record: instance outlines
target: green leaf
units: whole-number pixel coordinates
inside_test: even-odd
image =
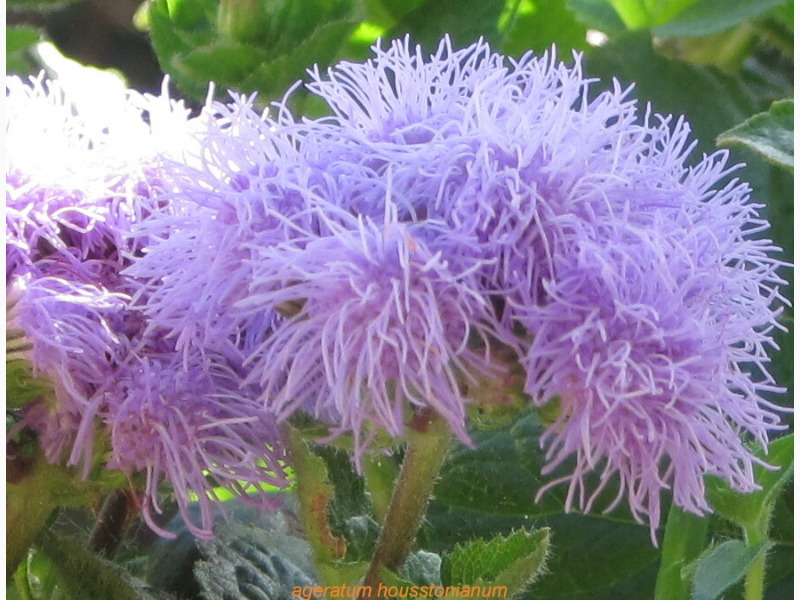
[[[706,551],[698,560],[694,567],[694,574],[692,590],[692,600],[715,600],[726,590],[742,579],[751,565],[767,550],[770,544],[762,544],[749,548],[746,543],[740,540],[729,540]]]
[[[349,18],[353,3],[346,0],[285,0],[259,5],[264,12],[250,24],[233,25],[229,11],[218,11],[217,0],[203,0],[194,4],[187,0],[157,0],[150,5],[147,17],[154,47],[163,70],[171,75],[183,92],[198,99],[205,99],[210,81],[216,82],[222,88],[230,88],[245,92],[259,91],[264,102],[281,96],[291,84],[304,77],[306,70],[315,63],[325,66],[333,60],[357,23]],[[231,26],[239,33],[232,36]]]
[[[718,478],[709,478],[707,485],[707,495],[710,503],[719,514],[743,526],[747,526],[765,517],[783,487],[792,477],[794,455],[793,434],[771,441],[765,461],[777,468],[768,469],[759,465],[754,466],[754,478],[756,483],[761,486],[761,490],[747,494],[738,493],[730,489],[726,482]]]
[[[785,0],[700,0],[669,22],[660,25],[654,29],[653,34],[660,36],[701,36],[729,29],[748,19],[758,17],[783,4]]]
[[[659,559],[659,549],[653,546],[648,528],[644,526],[610,520],[593,515],[561,514],[536,521],[536,524],[550,527],[552,551],[547,563],[547,573],[538,580],[534,588],[536,599],[581,600],[652,600]]]
[[[390,37],[399,37],[413,31],[414,41],[433,51],[445,33],[449,35],[455,47],[463,47],[482,37],[494,45],[500,41],[498,23],[506,4],[505,0],[431,0],[405,15],[388,33]]]
[[[606,0],[611,4],[627,27],[633,29],[650,28],[667,22],[699,0]]]
[[[773,103],[768,112],[759,113],[748,119],[743,123],[721,134],[717,139],[718,145],[741,145],[747,147],[756,152],[771,162],[793,172],[793,150],[794,142],[793,119],[794,113],[793,100],[789,99]]]
[[[498,536],[488,541],[476,540],[466,545],[458,546],[444,558],[442,582],[446,585],[479,585],[489,587],[501,586],[506,587],[509,596],[513,596],[529,587],[543,568],[548,553],[550,532],[547,528],[531,531],[520,529],[507,536]]]
[[[565,0],[522,0],[513,3],[514,9],[500,16],[500,27],[502,34],[501,49],[505,54],[519,55],[529,50],[539,51],[548,50],[554,43],[562,53],[566,54],[575,49],[583,49],[587,47],[586,38],[586,27],[578,21],[572,12],[567,8]]]
[[[23,51],[41,40],[41,34],[37,29],[26,28],[10,27],[6,29],[6,50],[7,54]]]
[[[436,585],[441,585],[442,558],[437,554],[421,550],[410,554],[403,565],[398,572],[398,577],[403,580],[417,586]]]
[[[94,600],[164,600],[172,597],[147,587],[144,583],[128,574],[121,566],[90,553],[81,544],[45,529],[40,533],[37,543],[38,550],[51,562],[53,574],[63,595],[70,600],[83,600],[87,598]]]
[[[31,364],[25,359],[6,361],[6,407],[12,409],[19,409],[34,401],[47,397],[53,393],[52,383],[45,377],[34,377]]]
[[[567,0],[567,6],[575,15],[577,20],[585,24],[588,28],[598,30],[610,34],[615,34],[625,31],[626,27],[614,9],[604,0]]]
[[[236,87],[243,90],[256,91],[265,99],[276,98],[282,95],[292,84],[306,76],[306,70],[314,65],[325,67],[334,59],[339,49],[355,27],[355,23],[348,21],[336,21],[324,24],[307,38],[296,44],[292,51],[265,61],[250,72],[238,82]]]
[[[292,597],[293,590],[298,587],[316,586],[310,556],[310,546],[305,540],[276,531],[236,525],[230,525],[219,531],[215,540],[199,546],[203,559],[195,563],[195,574],[203,590],[203,597],[209,600],[229,600],[236,598],[259,600],[285,600]]]
[[[219,40],[213,45],[195,48],[172,61],[172,66],[187,77],[206,85],[212,81],[227,87],[236,85],[247,76],[260,64],[267,60],[267,54],[249,45]]]
[[[478,508],[480,512],[493,515],[523,517],[563,513],[563,498],[556,493],[547,494],[539,503],[535,502],[534,496],[545,481],[539,474],[542,463],[541,451],[538,447],[538,439],[541,431],[534,413],[530,412],[515,424],[493,431],[474,430],[471,434],[476,448],[459,446],[451,451],[444,463],[439,481],[434,491],[435,497],[449,506],[470,509]]]
[[[706,545],[706,539],[709,522],[709,517],[700,517],[686,512],[673,503],[668,516],[662,546],[662,555],[655,593],[655,600],[683,600],[689,595],[691,581],[684,573],[684,567],[699,557]]]
[[[648,102],[652,104],[653,110],[664,115],[673,115],[673,123],[681,114],[686,117],[699,144],[690,160],[696,160],[703,152],[710,153],[717,149],[716,136],[765,108],[759,104],[752,93],[741,80],[710,67],[702,67],[664,57],[654,51],[651,36],[644,31],[621,36],[601,48],[596,49],[586,57],[585,68],[587,75],[599,77],[603,83],[597,84],[596,91],[607,87],[613,79],[617,79],[624,85],[636,84],[632,95],[638,99],[639,110],[643,113]]]

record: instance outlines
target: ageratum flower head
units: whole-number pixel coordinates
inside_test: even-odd
[[[235,307],[236,303],[247,295],[252,278],[252,255],[258,248],[271,246],[302,234],[305,228],[313,228],[313,207],[316,202],[314,171],[298,148],[298,127],[284,112],[278,122],[253,111],[253,98],[235,96],[230,104],[210,103],[198,118],[203,124],[203,133],[198,138],[198,150],[183,164],[172,164],[165,174],[169,192],[152,194],[145,203],[147,215],[135,228],[135,237],[152,240],[144,253],[125,273],[138,282],[135,298],[149,319],[150,328],[166,334],[182,352],[222,348],[233,343],[239,347],[242,336],[254,335],[253,330],[270,323],[276,316],[269,307],[256,318],[256,324],[245,326]]]
[[[349,228],[330,223],[331,234],[302,243],[288,243],[261,249],[255,260],[252,293],[239,304],[243,310],[260,311],[265,306],[292,307],[294,314],[282,321],[252,356],[252,375],[261,385],[273,410],[283,419],[302,409],[331,424],[334,435],[349,433],[354,436],[357,458],[378,431],[400,438],[414,408],[430,407],[444,417],[460,440],[470,443],[466,431],[464,385],[473,375],[483,374],[488,366],[484,358],[469,347],[472,333],[486,335],[485,323],[491,320],[491,309],[486,299],[466,285],[464,274],[453,272],[439,253],[432,252],[410,226],[389,218],[382,226],[364,219],[354,220]]]
[[[613,481],[637,518],[646,517],[654,531],[660,519],[660,492],[671,487],[676,504],[697,514],[709,509],[704,497],[704,474],[718,475],[740,491],[754,490],[752,464],[757,461],[743,440],[750,436],[765,445],[768,433],[780,427],[775,408],[761,396],[776,389],[764,366],[780,304],[777,248],[759,236],[768,226],[749,197],[749,187],[733,179],[726,153],[719,152],[691,164],[693,145],[687,124],[639,110],[628,89],[594,90],[579,68],[557,63],[552,54],[509,61],[481,42],[455,52],[446,39],[432,57],[399,41],[366,63],[337,65],[324,77],[315,72],[311,90],[330,103],[336,117],[329,145],[330,169],[341,181],[343,206],[375,215],[383,197],[396,198],[403,219],[417,223],[437,218],[449,225],[427,241],[453,266],[484,261],[472,285],[501,311],[504,331],[494,332],[501,339],[522,331],[520,360],[526,371],[526,391],[537,406],[559,401],[562,413],[541,438],[549,460],[546,471],[572,463],[567,502],[589,511],[597,494]],[[588,471],[601,472],[596,490],[587,490]]]
[[[121,272],[134,249],[129,236],[132,223],[137,219],[136,192],[150,186],[146,175],[155,173],[155,165],[167,152],[168,142],[155,133],[161,126],[173,132],[177,120],[186,124],[186,112],[163,98],[151,98],[121,92],[108,98],[104,111],[91,111],[56,82],[39,77],[26,82],[12,76],[7,80],[6,251],[7,291],[17,300],[11,319],[32,345],[29,358],[35,372],[53,379],[57,402],[46,406],[42,402],[28,407],[26,422],[37,429],[46,456],[53,462],[67,456],[68,465],[82,462],[87,469],[91,460],[95,393],[112,379],[114,366],[128,352],[132,336],[138,335],[137,319],[129,310],[129,289]],[[141,119],[145,111],[151,119],[151,126]]]
[[[8,326],[15,336],[12,359],[28,361],[34,376],[47,377],[53,392],[24,406],[20,426],[31,427],[48,461],[82,466],[81,474],[87,478],[100,465],[126,473],[141,503],[144,517],[157,532],[164,533],[157,523],[159,487],[166,482],[172,487],[180,511],[196,536],[210,536],[216,486],[225,487],[249,501],[271,504],[260,483],[286,485],[280,440],[273,418],[240,386],[242,353],[235,347],[200,361],[196,355],[178,354],[162,328],[151,326],[143,312],[132,306],[132,294],[140,288],[123,270],[153,242],[142,231],[133,236],[132,227],[160,207],[154,200],[174,193],[166,174],[192,157],[191,148],[201,131],[183,108],[168,99],[125,94],[112,98],[102,119],[53,83],[36,78],[28,86],[13,78],[8,83],[9,122],[7,126],[9,149],[7,172],[7,258]],[[196,523],[188,507],[193,498],[201,510]]]
[[[559,404],[561,414],[542,436],[550,471],[571,466],[567,503],[590,511],[597,491],[616,484],[637,518],[659,525],[661,492],[671,487],[676,504],[694,512],[705,512],[704,475],[720,475],[739,491],[753,489],[753,455],[744,441],[750,436],[763,444],[780,421],[762,395],[776,389],[764,365],[780,305],[777,249],[758,236],[768,227],[749,198],[749,188],[733,178],[724,152],[695,159],[688,125],[639,110],[630,89],[595,90],[580,68],[557,62],[552,54],[508,60],[482,42],[455,51],[446,38],[432,56],[398,41],[366,63],[337,65],[324,76],[314,70],[311,91],[330,104],[333,117],[296,122],[281,104],[277,120],[255,114],[244,100],[211,107],[212,124],[201,144],[202,167],[172,173],[173,193],[153,198],[158,207],[140,227],[154,242],[128,272],[143,283],[139,297],[153,326],[171,332],[184,352],[231,349],[247,357],[248,378],[281,420],[302,409],[333,425],[333,434],[353,433],[362,451],[376,430],[399,436],[413,407],[434,407],[466,441],[464,380],[484,369],[494,339],[508,344],[525,372],[525,389],[536,406]],[[586,490],[589,471],[600,472],[598,489]]]
[[[220,356],[209,369],[194,363],[187,370],[185,358],[177,353],[165,355],[152,354],[138,361],[132,361],[117,373],[113,384],[104,391],[105,401],[101,416],[110,431],[112,454],[108,466],[122,471],[134,479],[143,474],[141,506],[144,519],[155,531],[169,537],[156,518],[162,511],[160,503],[160,483],[168,482],[182,516],[194,536],[211,537],[214,523],[214,506],[221,507],[217,493],[221,487],[249,502],[268,507],[274,504],[261,486],[287,487],[281,435],[273,417],[261,408],[260,403],[248,400],[241,390],[242,375]],[[190,506],[194,500],[199,508],[199,522],[195,522]]]

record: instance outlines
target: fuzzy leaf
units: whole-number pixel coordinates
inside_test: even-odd
[[[437,554],[425,551],[418,551],[409,555],[402,567],[398,572],[398,577],[413,584],[418,586],[435,585],[441,585],[442,558]]]
[[[208,600],[284,600],[291,597],[294,587],[316,586],[312,573],[309,544],[304,540],[275,531],[241,526],[231,526],[223,529],[215,540],[199,546],[204,559],[195,563],[195,575],[203,589],[204,598]]]
[[[164,600],[173,597],[148,587],[142,582],[131,576],[120,566],[91,553],[78,543],[65,537],[60,536],[48,530],[44,530],[40,534],[37,545],[40,552],[45,555],[52,565],[52,571],[58,583],[61,593],[70,600],[83,600],[87,598],[94,600]]]
[[[769,544],[763,544],[752,547],[748,547],[746,543],[740,540],[729,540],[719,545],[709,549],[699,558],[696,564],[693,582],[692,600],[715,600],[726,590],[742,579],[750,566],[756,559],[768,549]]]
[[[511,596],[523,591],[531,584],[543,567],[548,552],[550,531],[546,529],[531,531],[521,529],[507,536],[498,536],[488,541],[478,540],[462,546],[457,546],[455,550],[445,557],[443,567],[443,582],[447,585],[472,585],[505,586]]]

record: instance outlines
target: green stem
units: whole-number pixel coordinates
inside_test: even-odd
[[[412,546],[420,527],[451,438],[451,433],[446,421],[432,411],[426,410],[416,415],[409,428],[408,442],[405,456],[374,556],[364,581],[365,594],[361,600],[378,597],[365,592],[371,590],[376,593],[381,580],[381,569],[386,568],[395,571],[403,564]]]
[[[391,501],[393,487],[398,475],[398,465],[394,459],[381,454],[367,454],[364,459],[363,469],[366,488],[371,497],[374,515],[377,522],[381,523],[385,521]]]
[[[762,600],[764,593],[764,583],[766,571],[767,552],[761,552],[760,554],[752,564],[745,575],[744,592],[744,600]],[[758,519],[754,523],[744,526],[745,539],[749,547],[757,546],[768,541],[768,519],[765,524],[764,519]]]
[[[685,600],[691,596],[691,579],[684,576],[683,569],[700,555],[705,548],[708,519],[690,514],[673,504],[667,518],[662,546],[662,558],[656,582],[655,593],[655,600]]]
[[[123,539],[131,511],[131,504],[127,491],[123,490],[114,490],[106,496],[88,540],[87,549],[105,558],[111,558]]]

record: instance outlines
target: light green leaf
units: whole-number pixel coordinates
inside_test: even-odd
[[[465,545],[456,547],[453,552],[445,556],[442,571],[444,585],[463,585],[502,586],[507,588],[508,595],[512,596],[528,588],[543,568],[549,549],[550,530],[546,529],[531,531],[520,529],[507,536],[497,536],[489,541],[477,540]]]
[[[768,112],[759,113],[748,119],[743,123],[721,134],[717,139],[718,145],[741,145],[747,147],[756,152],[771,162],[789,170],[793,172],[793,149],[794,143],[793,120],[794,113],[793,100],[788,99],[773,103]]]
[[[6,362],[6,400],[7,408],[14,409],[19,409],[32,402],[52,395],[52,383],[45,377],[34,377],[31,364],[27,360],[19,359]]]
[[[6,29],[6,50],[7,54],[22,51],[41,40],[41,35],[39,31],[35,29],[27,28],[10,27]]]
[[[699,0],[606,0],[611,4],[627,27],[633,29],[650,28],[667,22]]]
[[[757,17],[783,4],[785,0],[701,0],[682,12],[674,19],[655,27],[653,34],[661,36],[701,36],[729,29],[746,20]]]
[[[746,543],[740,540],[729,540],[717,546],[710,548],[700,557],[694,566],[694,573],[692,593],[692,600],[715,600],[726,590],[742,579],[751,565],[767,550],[770,544],[763,544],[749,548]]]

